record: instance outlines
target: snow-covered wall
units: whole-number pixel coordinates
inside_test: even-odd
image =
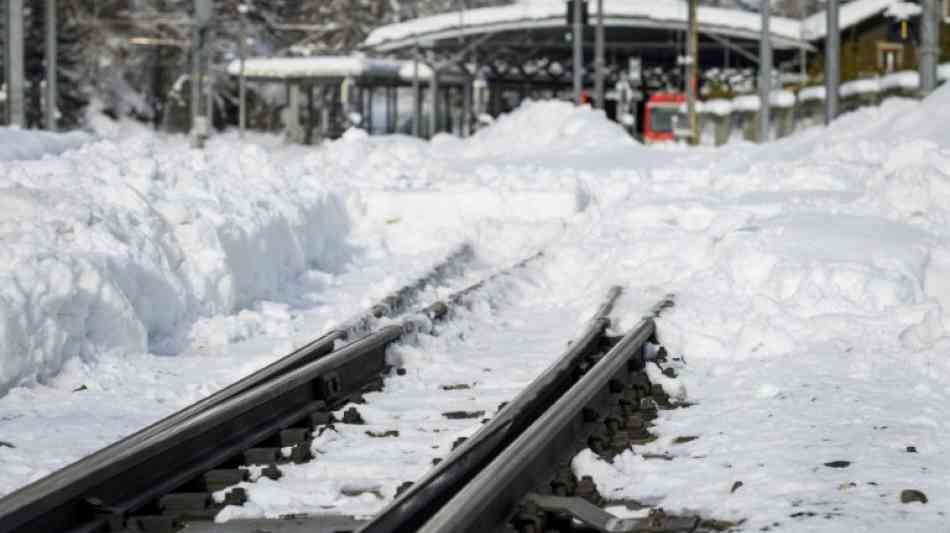
[[[260,298],[272,297],[309,265],[332,270],[346,257],[345,238],[349,222],[342,198],[315,177],[281,167],[264,147],[213,141],[206,152],[191,151],[183,138],[168,143],[144,132],[130,138],[95,142],[57,158],[32,161],[13,161],[0,166],[0,395],[16,384],[41,381],[55,374],[69,358],[90,358],[109,351],[175,353],[188,326],[200,316],[231,312]]]

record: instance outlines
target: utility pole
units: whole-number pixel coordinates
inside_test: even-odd
[[[210,98],[205,98],[203,93],[208,76],[208,65],[209,61],[207,47],[208,35],[213,12],[213,5],[212,0],[194,0],[194,21],[192,35],[192,73],[191,77],[192,147],[202,149],[210,131],[209,116],[210,110],[207,106],[210,102]]]
[[[582,8],[584,4],[583,0],[573,0],[573,86],[575,103],[579,106],[582,102],[583,78],[584,63],[583,62],[584,57],[583,42],[583,31]]]
[[[605,109],[605,23],[604,0],[597,0],[597,24],[595,34],[595,107],[599,109]]]
[[[246,81],[245,70],[247,31],[246,24],[246,15],[249,11],[249,5],[242,3],[238,5],[238,10],[240,17],[239,50],[240,69],[239,76],[239,134],[242,139],[246,128]]]
[[[24,38],[23,15],[23,0],[7,0],[7,22],[6,26],[7,30],[5,68],[7,91],[7,117],[9,126],[25,127],[24,76]]]
[[[920,32],[920,40],[919,81],[920,85],[919,90],[921,96],[927,96],[935,90],[937,83],[937,64],[939,56],[938,42],[939,38],[939,27],[941,20],[939,2],[935,0],[922,0],[922,6]]]
[[[770,129],[770,101],[772,70],[772,53],[770,39],[770,0],[761,0],[761,27],[759,69],[759,90],[760,106],[759,117],[760,121],[759,128],[759,142],[768,142]]]
[[[689,0],[688,7],[687,68],[687,112],[689,135],[688,141],[690,145],[697,145],[699,141],[698,120],[696,108],[698,81],[698,0]]]
[[[829,124],[837,117],[839,108],[840,58],[840,32],[838,18],[839,0],[828,0],[826,15],[825,65],[825,125]]]
[[[46,32],[45,39],[46,83],[46,94],[44,110],[45,118],[45,126],[47,130],[54,131],[58,128],[56,119],[58,94],[57,86],[57,0],[45,0],[45,28]]]

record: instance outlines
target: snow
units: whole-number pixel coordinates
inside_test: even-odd
[[[919,88],[919,73],[915,71],[899,71],[885,76],[881,78],[880,86],[882,90],[895,89],[893,88],[908,89],[915,89]]]
[[[283,467],[284,478],[246,483],[250,503],[225,509],[217,520],[311,512],[371,514],[390,502],[398,484],[417,478],[461,436],[469,435],[562,352],[613,284],[627,289],[612,313],[612,329],[624,332],[662,295],[675,292],[677,304],[658,320],[658,336],[676,360],[676,379],[648,369],[665,390],[691,406],[660,413],[653,443],[622,453],[611,465],[584,450],[572,462],[576,473],[593,475],[601,494],[727,520],[745,520],[744,530],[776,529],[830,533],[850,530],[941,531],[949,505],[946,409],[950,396],[950,142],[950,85],[920,102],[894,97],[773,143],[728,145],[718,148],[644,147],[597,111],[560,102],[530,102],[467,140],[439,135],[429,143],[401,136],[370,137],[356,130],[323,147],[284,147],[268,136],[218,136],[203,153],[187,149],[186,139],[141,132],[92,143],[57,157],[4,164],[0,178],[2,260],[0,342],[7,394],[0,399],[0,439],[16,448],[0,446],[0,492],[7,492],[227,384],[314,337],[418,275],[460,242],[471,242],[478,256],[465,275],[429,289],[421,300],[429,302],[542,249],[543,257],[487,286],[435,335],[421,333],[390,348],[387,358],[406,373],[387,375],[384,389],[357,406],[368,425],[336,424],[317,438],[313,463]],[[901,504],[903,489],[923,490],[930,503]],[[449,410],[484,411],[470,419],[447,419]],[[672,462],[647,459],[658,452],[673,456]],[[699,438],[681,445],[673,440],[688,434]]]
[[[286,80],[306,78],[323,78],[327,79],[351,77],[358,78],[372,78],[408,81],[413,80],[414,66],[412,61],[373,59],[358,55],[351,56],[331,56],[272,58],[262,58],[258,57],[245,59],[244,71],[247,77]],[[239,76],[241,67],[239,60],[232,60],[227,67],[228,75]],[[431,79],[431,68],[424,64],[419,63],[419,77],[424,80]]]
[[[759,110],[761,102],[758,95],[740,95],[735,97],[732,101],[733,110],[740,112],[755,112]]]
[[[12,127],[0,127],[0,162],[7,162],[17,160],[39,159],[45,155],[56,155],[69,150],[75,149],[93,140],[90,135],[80,132],[57,133],[35,130],[24,130]]]
[[[938,65],[938,79],[942,81],[946,81],[950,80],[950,63],[946,63]]]
[[[903,21],[919,15],[922,10],[919,4],[908,2],[899,2],[888,6],[885,12],[885,16],[899,21]]]
[[[825,100],[825,86],[812,86],[801,89],[798,93],[798,100],[802,102],[817,100]]]
[[[780,91],[774,91],[769,94],[769,99],[771,107],[788,108],[795,106],[795,95],[790,91],[782,90]]]
[[[704,102],[703,109],[706,112],[722,117],[730,115],[733,109],[733,105],[732,101],[725,99],[713,99]]]
[[[881,89],[881,85],[878,79],[874,78],[855,80],[843,83],[839,89],[840,95],[843,97],[847,97],[855,95],[860,95],[872,93],[878,93]]]
[[[839,8],[839,29],[849,28],[861,22],[897,5],[904,4],[903,0],[855,0],[850,2],[841,4]],[[827,33],[827,14],[824,10],[807,17],[801,24],[801,31],[805,38],[812,41],[824,38]]]
[[[477,32],[496,28],[510,30],[531,26],[563,26],[565,17],[564,4],[562,0],[522,0],[514,5],[474,9],[419,18],[376,28],[371,32],[363,43],[363,47],[385,50],[386,46],[399,41],[432,38],[441,34],[457,35],[461,32]],[[604,0],[605,17],[609,24],[636,27],[645,24],[667,23],[682,26],[687,21],[687,2],[675,0],[652,2],[621,0]],[[757,14],[743,11],[705,6],[699,6],[698,19],[701,26],[709,26],[709,31],[727,33],[739,31],[748,34],[760,31],[760,18]],[[770,27],[773,35],[780,38],[797,41],[800,37],[800,26],[797,20],[773,16]]]

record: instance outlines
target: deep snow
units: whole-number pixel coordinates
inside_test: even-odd
[[[604,496],[628,498],[723,519],[745,520],[745,529],[935,531],[943,527],[950,502],[950,461],[939,447],[950,438],[945,416],[950,380],[948,207],[950,203],[950,85],[921,103],[894,99],[768,145],[737,144],[719,148],[641,147],[597,113],[556,102],[531,103],[467,141],[441,136],[428,143],[399,136],[368,138],[356,131],[320,149],[275,146],[264,137],[247,143],[221,136],[203,154],[186,149],[183,139],[140,135],[98,143],[44,162],[5,164],[1,200],[20,210],[4,209],[4,274],[0,287],[7,325],[2,334],[4,380],[13,389],[0,400],[0,439],[17,447],[0,447],[1,492],[13,489],[257,368],[418,274],[458,242],[471,241],[480,258],[476,269],[455,287],[543,248],[544,257],[481,293],[481,305],[445,326],[442,334],[395,346],[389,355],[408,370],[359,407],[374,426],[401,432],[385,444],[359,428],[342,427],[317,441],[315,463],[288,468],[284,481],[250,484],[251,504],[224,512],[218,519],[334,509],[366,515],[384,506],[400,483],[420,474],[451,438],[478,426],[441,417],[442,406],[491,410],[558,355],[612,284],[628,289],[613,315],[622,331],[662,294],[676,292],[678,305],[659,320],[659,338],[682,358],[679,381],[693,407],[662,413],[655,443],[626,453],[611,466],[582,452],[574,469],[594,475]],[[930,503],[901,504],[898,493],[907,488],[925,491]],[[644,451],[674,454],[674,461],[644,461]],[[439,386],[463,380],[471,389],[443,391]],[[672,438],[699,435],[699,439],[673,446]],[[823,466],[834,460],[851,461],[846,469]]]

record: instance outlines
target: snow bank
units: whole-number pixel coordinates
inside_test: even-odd
[[[741,112],[754,112],[759,110],[760,106],[760,100],[758,95],[741,95],[733,98],[733,110]]]
[[[165,143],[147,135],[116,141],[99,141],[54,159],[17,162],[0,166],[0,265],[0,380],[0,393],[14,385],[47,380],[72,358],[89,360],[105,352],[134,353],[141,352],[176,353],[188,328],[198,317],[233,312],[261,298],[276,297],[305,267],[336,268],[348,253],[343,243],[350,222],[341,197],[314,177],[278,166],[267,150],[249,145],[235,149],[234,143],[212,142],[207,152],[191,151],[182,139]]]
[[[722,117],[727,116],[731,114],[733,109],[733,105],[731,101],[726,99],[715,99],[704,102],[703,111]]]
[[[867,94],[880,92],[881,86],[878,79],[871,79],[865,79],[849,81],[841,85],[839,91],[842,97],[847,97],[855,95]]]
[[[885,90],[897,88],[906,89],[915,89],[919,87],[919,73],[915,71],[900,71],[882,77],[880,84],[881,89]]]
[[[527,156],[543,151],[566,151],[576,153],[587,153],[591,150],[616,147],[627,148],[636,144],[619,124],[605,120],[604,112],[585,107],[578,107],[568,102],[556,101],[535,101],[528,102],[512,113],[502,116],[491,126],[478,132],[465,147],[466,154],[471,157],[482,157],[502,154]]]
[[[35,130],[23,130],[16,128],[0,127],[0,161],[7,161],[31,159],[38,159],[44,155],[55,155],[71,149],[77,148],[93,139],[90,135],[80,132],[57,133]]]
[[[802,102],[818,100],[825,100],[825,88],[822,86],[812,86],[801,89],[798,93],[798,100]]]

